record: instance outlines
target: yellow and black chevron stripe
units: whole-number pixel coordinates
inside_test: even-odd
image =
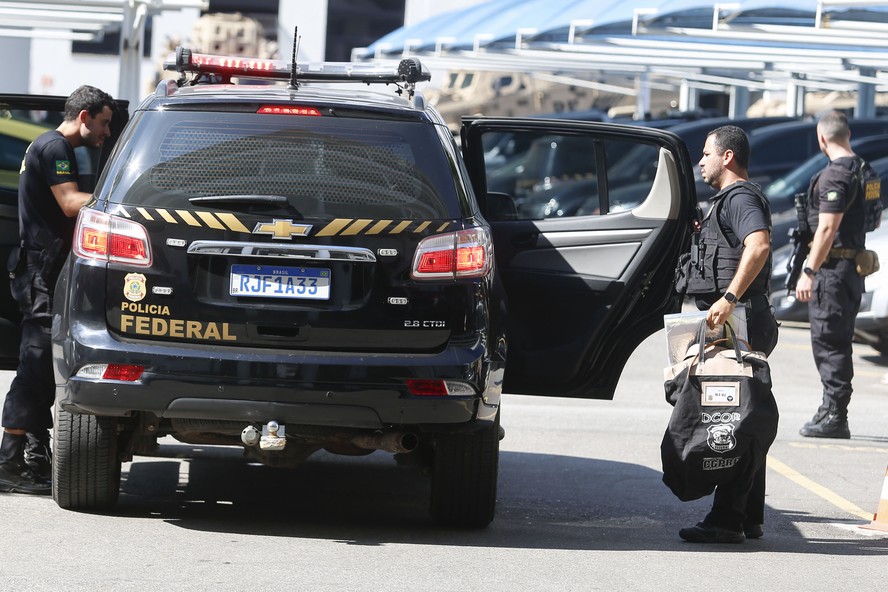
[[[315,236],[341,236],[393,234],[398,234],[410,232],[417,234],[430,232],[439,233],[444,231],[453,224],[448,221],[433,227],[431,221],[409,220],[383,220],[336,218],[312,235]]]
[[[183,225],[252,234],[253,222],[243,223],[236,214],[193,210],[117,206],[115,214],[140,222]],[[325,225],[315,224],[311,236],[325,237],[336,236],[417,234],[442,233],[454,224],[451,220],[446,222],[415,220],[387,220],[336,218]]]

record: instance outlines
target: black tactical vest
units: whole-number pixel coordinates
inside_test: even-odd
[[[843,217],[833,246],[853,248],[863,248],[865,243],[865,234],[877,228],[880,224],[882,215],[881,184],[878,174],[862,159],[855,155],[849,166],[852,176],[851,184],[849,185]],[[806,218],[807,228],[812,234],[816,232],[819,222],[819,199],[815,195],[815,188],[822,175],[827,173],[829,166],[840,166],[831,164],[818,172],[810,181],[804,204],[805,210],[803,214]]]
[[[758,197],[767,214],[770,233],[770,211],[768,202],[757,185],[745,181],[736,183],[729,188],[727,192],[716,200],[703,222],[698,237],[698,255],[696,263],[690,266],[687,294],[703,294],[724,293],[736,273],[743,250],[742,241],[735,247],[729,244],[719,222],[720,211],[727,202],[739,189],[744,188]],[[746,296],[753,292],[757,292],[767,294],[771,270],[771,257],[769,253],[768,260],[747,290]]]

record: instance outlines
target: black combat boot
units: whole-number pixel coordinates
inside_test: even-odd
[[[24,460],[25,464],[35,476],[44,481],[51,481],[52,475],[52,458],[49,432],[46,430],[38,433],[27,433],[24,451]]]
[[[812,425],[806,424],[799,432],[802,436],[820,438],[850,439],[850,432],[847,420],[847,414],[836,411],[829,411],[819,422]]]
[[[828,405],[822,404],[818,409],[812,419],[804,424],[803,429],[809,429],[821,423],[826,417],[829,413],[830,409]]]
[[[26,443],[26,435],[14,435],[4,431],[0,448],[0,492],[12,493],[45,494],[51,493],[51,484],[47,481],[42,480],[38,477],[26,466],[24,458],[24,450]]]

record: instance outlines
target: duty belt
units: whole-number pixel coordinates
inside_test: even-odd
[[[834,248],[829,250],[829,259],[854,259],[860,251],[856,249],[848,248]]]

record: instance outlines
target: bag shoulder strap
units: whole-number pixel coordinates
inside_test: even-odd
[[[855,154],[853,160],[853,164],[851,169],[852,177],[854,181],[852,185],[853,195],[846,205],[844,212],[848,212],[856,199],[862,193],[863,185],[865,182],[864,168],[868,166],[865,160]]]

